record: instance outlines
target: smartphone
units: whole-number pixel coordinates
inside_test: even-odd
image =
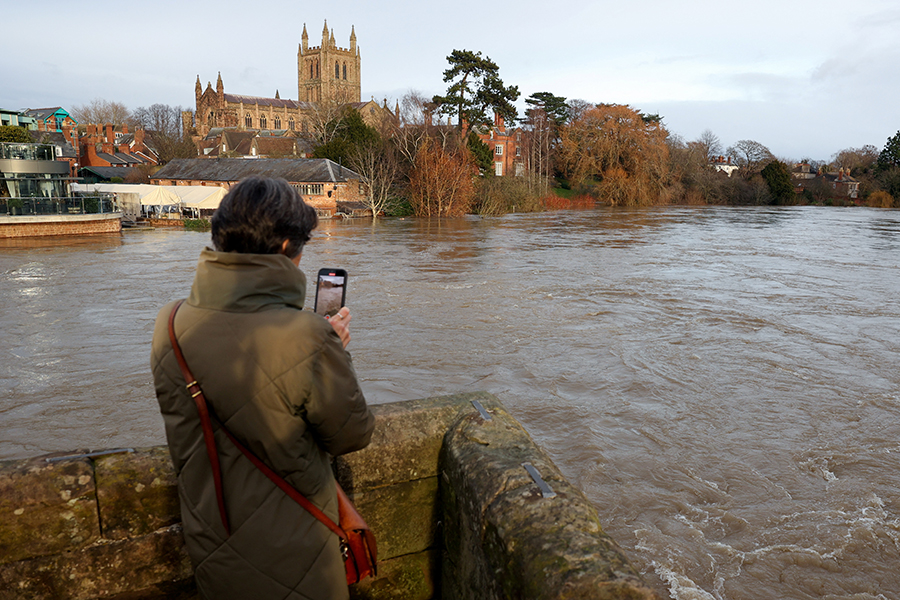
[[[334,315],[345,305],[347,282],[347,271],[342,269],[324,268],[319,270],[317,278],[314,311],[323,316],[330,317]]]

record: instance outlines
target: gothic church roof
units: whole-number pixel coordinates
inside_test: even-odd
[[[288,99],[256,97],[244,95],[225,93],[224,98],[226,102],[237,104],[242,103],[245,105],[252,105],[257,104],[261,106],[271,106],[279,108],[304,109],[308,108],[312,105],[306,102],[301,102]]]

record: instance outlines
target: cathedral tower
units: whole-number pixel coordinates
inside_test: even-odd
[[[350,43],[349,48],[339,48],[335,42],[333,31],[329,32],[326,21],[323,29],[321,46],[309,46],[305,23],[298,53],[298,101],[305,102],[335,101],[340,103],[359,102],[361,94],[360,77],[360,57],[354,28],[351,28]]]

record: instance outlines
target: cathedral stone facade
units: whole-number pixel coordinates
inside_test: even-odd
[[[341,48],[336,44],[333,31],[329,32],[326,21],[320,46],[310,46],[305,24],[298,53],[298,100],[281,99],[277,90],[274,98],[268,98],[226,93],[220,72],[214,90],[210,82],[203,90],[198,74],[195,86],[196,109],[193,118],[194,138],[205,138],[214,128],[232,128],[244,130],[270,130],[295,133],[301,135],[310,131],[310,124],[317,104],[330,103],[349,104],[360,110],[364,117],[382,112],[375,102],[360,103],[361,60],[355,32],[352,28],[348,48]],[[185,118],[186,128],[190,125]]]

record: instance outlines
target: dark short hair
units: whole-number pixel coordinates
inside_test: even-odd
[[[281,253],[284,241],[288,240],[287,254],[290,259],[299,255],[318,223],[315,209],[305,203],[298,193],[283,178],[247,177],[233,187],[224,197],[211,219],[212,242],[216,250],[223,252],[270,254]]]

